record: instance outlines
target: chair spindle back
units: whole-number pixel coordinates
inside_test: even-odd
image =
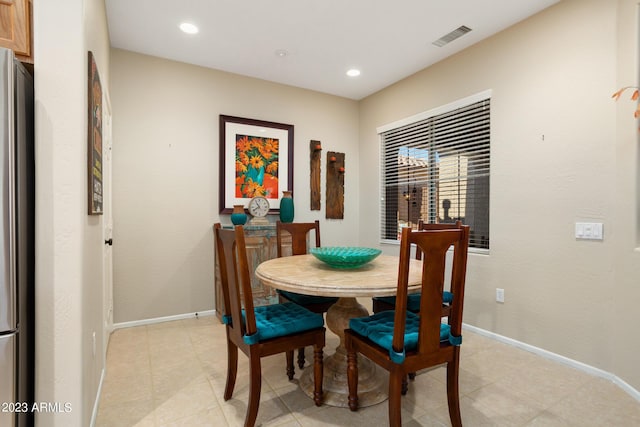
[[[319,221],[317,220],[312,223],[285,223],[278,221],[276,223],[277,247],[277,253],[278,257],[283,257],[283,251],[282,232],[285,231],[291,235],[292,251],[292,255],[303,255],[308,253],[308,249],[307,238],[310,231],[315,230],[315,246],[320,248],[320,238]]]
[[[233,230],[223,229],[218,222],[214,227],[214,232],[219,261],[221,284],[224,296],[226,323],[230,325],[234,335],[240,338],[245,335],[253,335],[257,331],[251,286],[243,226],[237,225]],[[242,312],[243,302],[245,314],[243,319]]]
[[[406,305],[408,285],[411,244],[415,244],[424,256],[422,276],[418,353],[436,353],[441,345],[438,332],[441,321],[441,307],[444,288],[445,274],[447,266],[446,259],[448,250],[453,246],[453,259],[451,265],[451,291],[453,295],[452,309],[448,317],[448,322],[451,328],[451,335],[460,336],[461,330],[469,233],[469,227],[458,223],[456,228],[452,229],[450,224],[445,228],[415,231],[405,227],[402,231],[397,295],[394,322],[393,351],[401,351],[404,347],[404,339],[406,315]]]

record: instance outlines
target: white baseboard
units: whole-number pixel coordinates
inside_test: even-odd
[[[533,353],[554,361],[574,368],[592,375],[610,380],[635,399],[640,402],[640,392],[620,378],[609,372],[566,357],[514,339],[507,337],[467,324],[463,324],[463,328],[470,331],[489,338]]]
[[[196,317],[202,317],[211,316],[215,314],[215,310],[205,310],[207,311],[188,313],[157,318],[145,319],[134,321],[115,323],[113,325],[113,330],[124,328],[146,325],[178,320],[186,319]]]
[[[634,398],[638,401],[640,402],[640,391],[639,391],[620,378],[614,375],[612,381],[624,391]]]
[[[102,370],[98,387],[95,399],[91,418],[90,423],[90,427],[94,427],[97,419],[98,412],[101,395],[102,387],[104,382],[106,371],[106,366]],[[106,365],[106,361],[105,364]]]

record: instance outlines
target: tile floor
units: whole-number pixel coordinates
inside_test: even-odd
[[[222,396],[226,375],[226,349],[224,328],[214,316],[210,316],[117,330],[112,334],[109,345],[106,374],[96,423],[97,427],[243,426],[248,391],[247,358],[240,352],[239,371],[233,398],[225,403]],[[640,403],[610,382],[465,330],[460,375],[461,409],[464,426],[640,426]],[[353,413],[346,408],[318,407],[298,388],[297,377],[289,383],[284,372],[284,354],[263,359],[263,384],[257,425],[290,427],[299,426],[359,426],[374,427],[388,425],[386,402]],[[407,426],[449,426],[443,367],[419,373],[403,400],[403,424]],[[337,338],[328,330],[326,351],[332,351],[337,344]]]

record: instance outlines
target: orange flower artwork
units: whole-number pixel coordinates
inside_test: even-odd
[[[278,199],[278,163],[279,143],[278,139],[236,134],[235,146],[235,197],[240,198],[250,198],[258,196],[274,199]]]

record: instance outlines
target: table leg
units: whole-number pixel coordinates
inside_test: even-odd
[[[344,329],[348,328],[350,318],[369,316],[366,308],[357,302],[356,298],[341,297],[327,312],[326,322],[329,329],[339,337],[340,342],[333,355],[325,355],[324,362],[323,389],[324,393],[324,403],[331,406],[342,407],[348,407],[348,390],[346,350],[344,344]],[[374,363],[358,354],[358,394],[360,407],[370,406],[385,401],[388,397],[387,392],[388,378],[384,371],[379,369]],[[300,387],[308,396],[313,397],[313,366],[308,366],[303,372],[300,378]]]

